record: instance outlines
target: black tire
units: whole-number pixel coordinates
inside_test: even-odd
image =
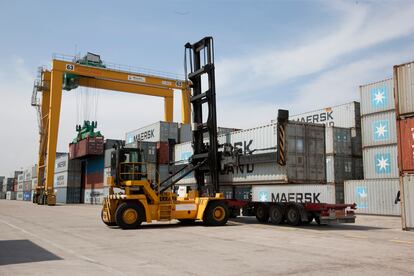
[[[240,209],[238,208],[231,208],[230,210],[229,208],[230,214],[230,218],[237,218],[240,214]]]
[[[186,225],[190,225],[194,224],[196,220],[194,219],[178,219],[178,221],[182,224]]]
[[[123,229],[137,229],[145,219],[145,214],[144,210],[142,206],[134,202],[125,202],[120,204],[116,210],[115,215],[116,226],[117,225]]]
[[[260,204],[256,206],[255,211],[256,218],[259,222],[263,223],[267,223],[269,220],[269,210],[268,206],[267,206],[263,204]]]
[[[101,210],[101,218],[102,222],[108,226],[116,226],[117,225],[116,222],[105,222],[103,219],[103,210]]]
[[[212,226],[222,226],[226,224],[228,220],[230,213],[228,208],[226,204],[222,201],[215,200],[210,202],[205,211],[204,214],[203,222],[207,225]]]
[[[296,226],[300,225],[301,221],[301,216],[300,212],[298,208],[294,206],[289,206],[286,213],[286,218],[289,225]]]
[[[273,224],[279,225],[280,224],[284,221],[284,216],[285,216],[283,207],[278,205],[271,205],[269,209],[269,214],[270,222]]]

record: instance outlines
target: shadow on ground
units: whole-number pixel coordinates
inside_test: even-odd
[[[37,262],[59,260],[63,260],[56,255],[37,245],[29,240],[0,240],[0,265],[5,265],[25,263]]]

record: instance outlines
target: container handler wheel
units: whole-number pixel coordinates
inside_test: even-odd
[[[298,208],[294,206],[289,206],[287,210],[287,214],[286,216],[288,224],[292,225],[293,226],[298,226],[301,222],[301,216],[300,212]]]
[[[179,222],[184,225],[190,225],[194,224],[196,220],[194,219],[178,219]]]
[[[263,223],[267,223],[269,219],[269,209],[266,205],[262,204],[260,204],[255,208],[255,212],[256,218],[259,222]]]
[[[103,214],[104,212],[105,211],[101,210],[101,218],[104,224],[106,224],[108,226],[116,226],[117,225],[116,222],[105,222],[103,218]]]
[[[134,229],[138,228],[145,219],[145,213],[143,207],[134,202],[124,202],[119,205],[116,210],[115,215],[115,219],[116,223],[120,228],[125,229]]]
[[[277,225],[282,223],[284,219],[284,215],[285,215],[282,207],[278,205],[271,205],[269,209],[269,215],[271,223],[275,224]]]
[[[203,221],[206,225],[213,226],[222,226],[226,224],[228,220],[229,216],[229,210],[226,204],[222,201],[213,201],[211,202],[210,202],[205,211]]]

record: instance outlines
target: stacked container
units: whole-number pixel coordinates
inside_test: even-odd
[[[102,204],[105,195],[104,190],[104,155],[100,156],[91,157],[82,161],[84,164],[85,169],[85,173],[82,175],[83,179],[84,187],[84,203],[89,204]]]
[[[15,199],[15,195],[14,186],[15,179],[13,178],[5,178],[3,182],[2,192],[5,194],[5,198],[11,200],[9,199],[13,198]]]
[[[6,187],[6,178],[4,176],[0,176],[0,199],[5,199],[6,197],[6,191],[3,191],[3,187]]]
[[[34,174],[36,170],[36,166],[32,166],[24,170],[24,174],[23,193],[23,200],[27,201],[31,201],[32,187],[32,180],[35,175]]]
[[[70,160],[68,154],[63,154],[58,157],[55,162],[54,189],[55,187],[56,199],[57,203],[80,203],[81,191],[81,177],[80,173],[81,171],[80,160]],[[32,183],[36,181],[32,179]]]
[[[22,173],[18,174],[17,179],[16,200],[23,200],[23,189],[25,176],[24,172],[20,172]]]
[[[394,66],[394,83],[396,114],[397,133],[398,155],[399,174],[401,195],[400,196],[402,211],[402,228],[405,230],[414,230],[414,62]]]
[[[327,127],[326,130],[326,166],[327,182],[335,185],[335,189],[336,203],[344,203],[344,181],[351,179],[362,179],[363,177],[362,158],[357,156],[353,156],[351,133],[351,128]]]
[[[357,203],[358,207],[357,212],[360,213],[380,215],[400,215],[400,208],[394,202],[398,189],[397,185],[398,181],[397,152],[397,142],[395,104],[393,94],[393,83],[392,78],[378,82],[360,86],[362,125],[362,138],[364,173],[364,180],[356,181],[345,181],[345,199],[346,203]]]

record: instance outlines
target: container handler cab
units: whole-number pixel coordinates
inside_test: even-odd
[[[121,229],[129,229],[136,228],[143,222],[150,223],[154,220],[159,221],[168,221],[176,218],[182,222],[193,222],[201,219],[205,224],[213,226],[226,225],[229,215],[229,209],[222,193],[219,193],[219,180],[220,160],[221,156],[218,151],[214,64],[213,41],[212,37],[206,37],[194,44],[186,43],[185,48],[185,72],[191,82],[192,94],[190,100],[193,112],[192,124],[193,136],[193,146],[194,152],[189,165],[181,169],[156,187],[153,186],[147,176],[145,161],[142,157],[141,149],[127,149],[120,146],[113,153],[111,163],[112,173],[108,180],[110,186],[109,194],[104,200],[102,212],[102,219],[104,223],[110,226],[118,225]],[[193,171],[197,185],[197,189],[189,192],[184,198],[180,198],[171,190],[172,186]],[[207,82],[208,88],[203,90],[201,80],[203,75],[207,75]],[[206,121],[203,121],[203,107],[206,103],[208,112]],[[121,193],[115,194],[114,188],[122,189]],[[206,134],[208,138],[208,143],[203,142]],[[187,72],[187,60],[190,66]]]

